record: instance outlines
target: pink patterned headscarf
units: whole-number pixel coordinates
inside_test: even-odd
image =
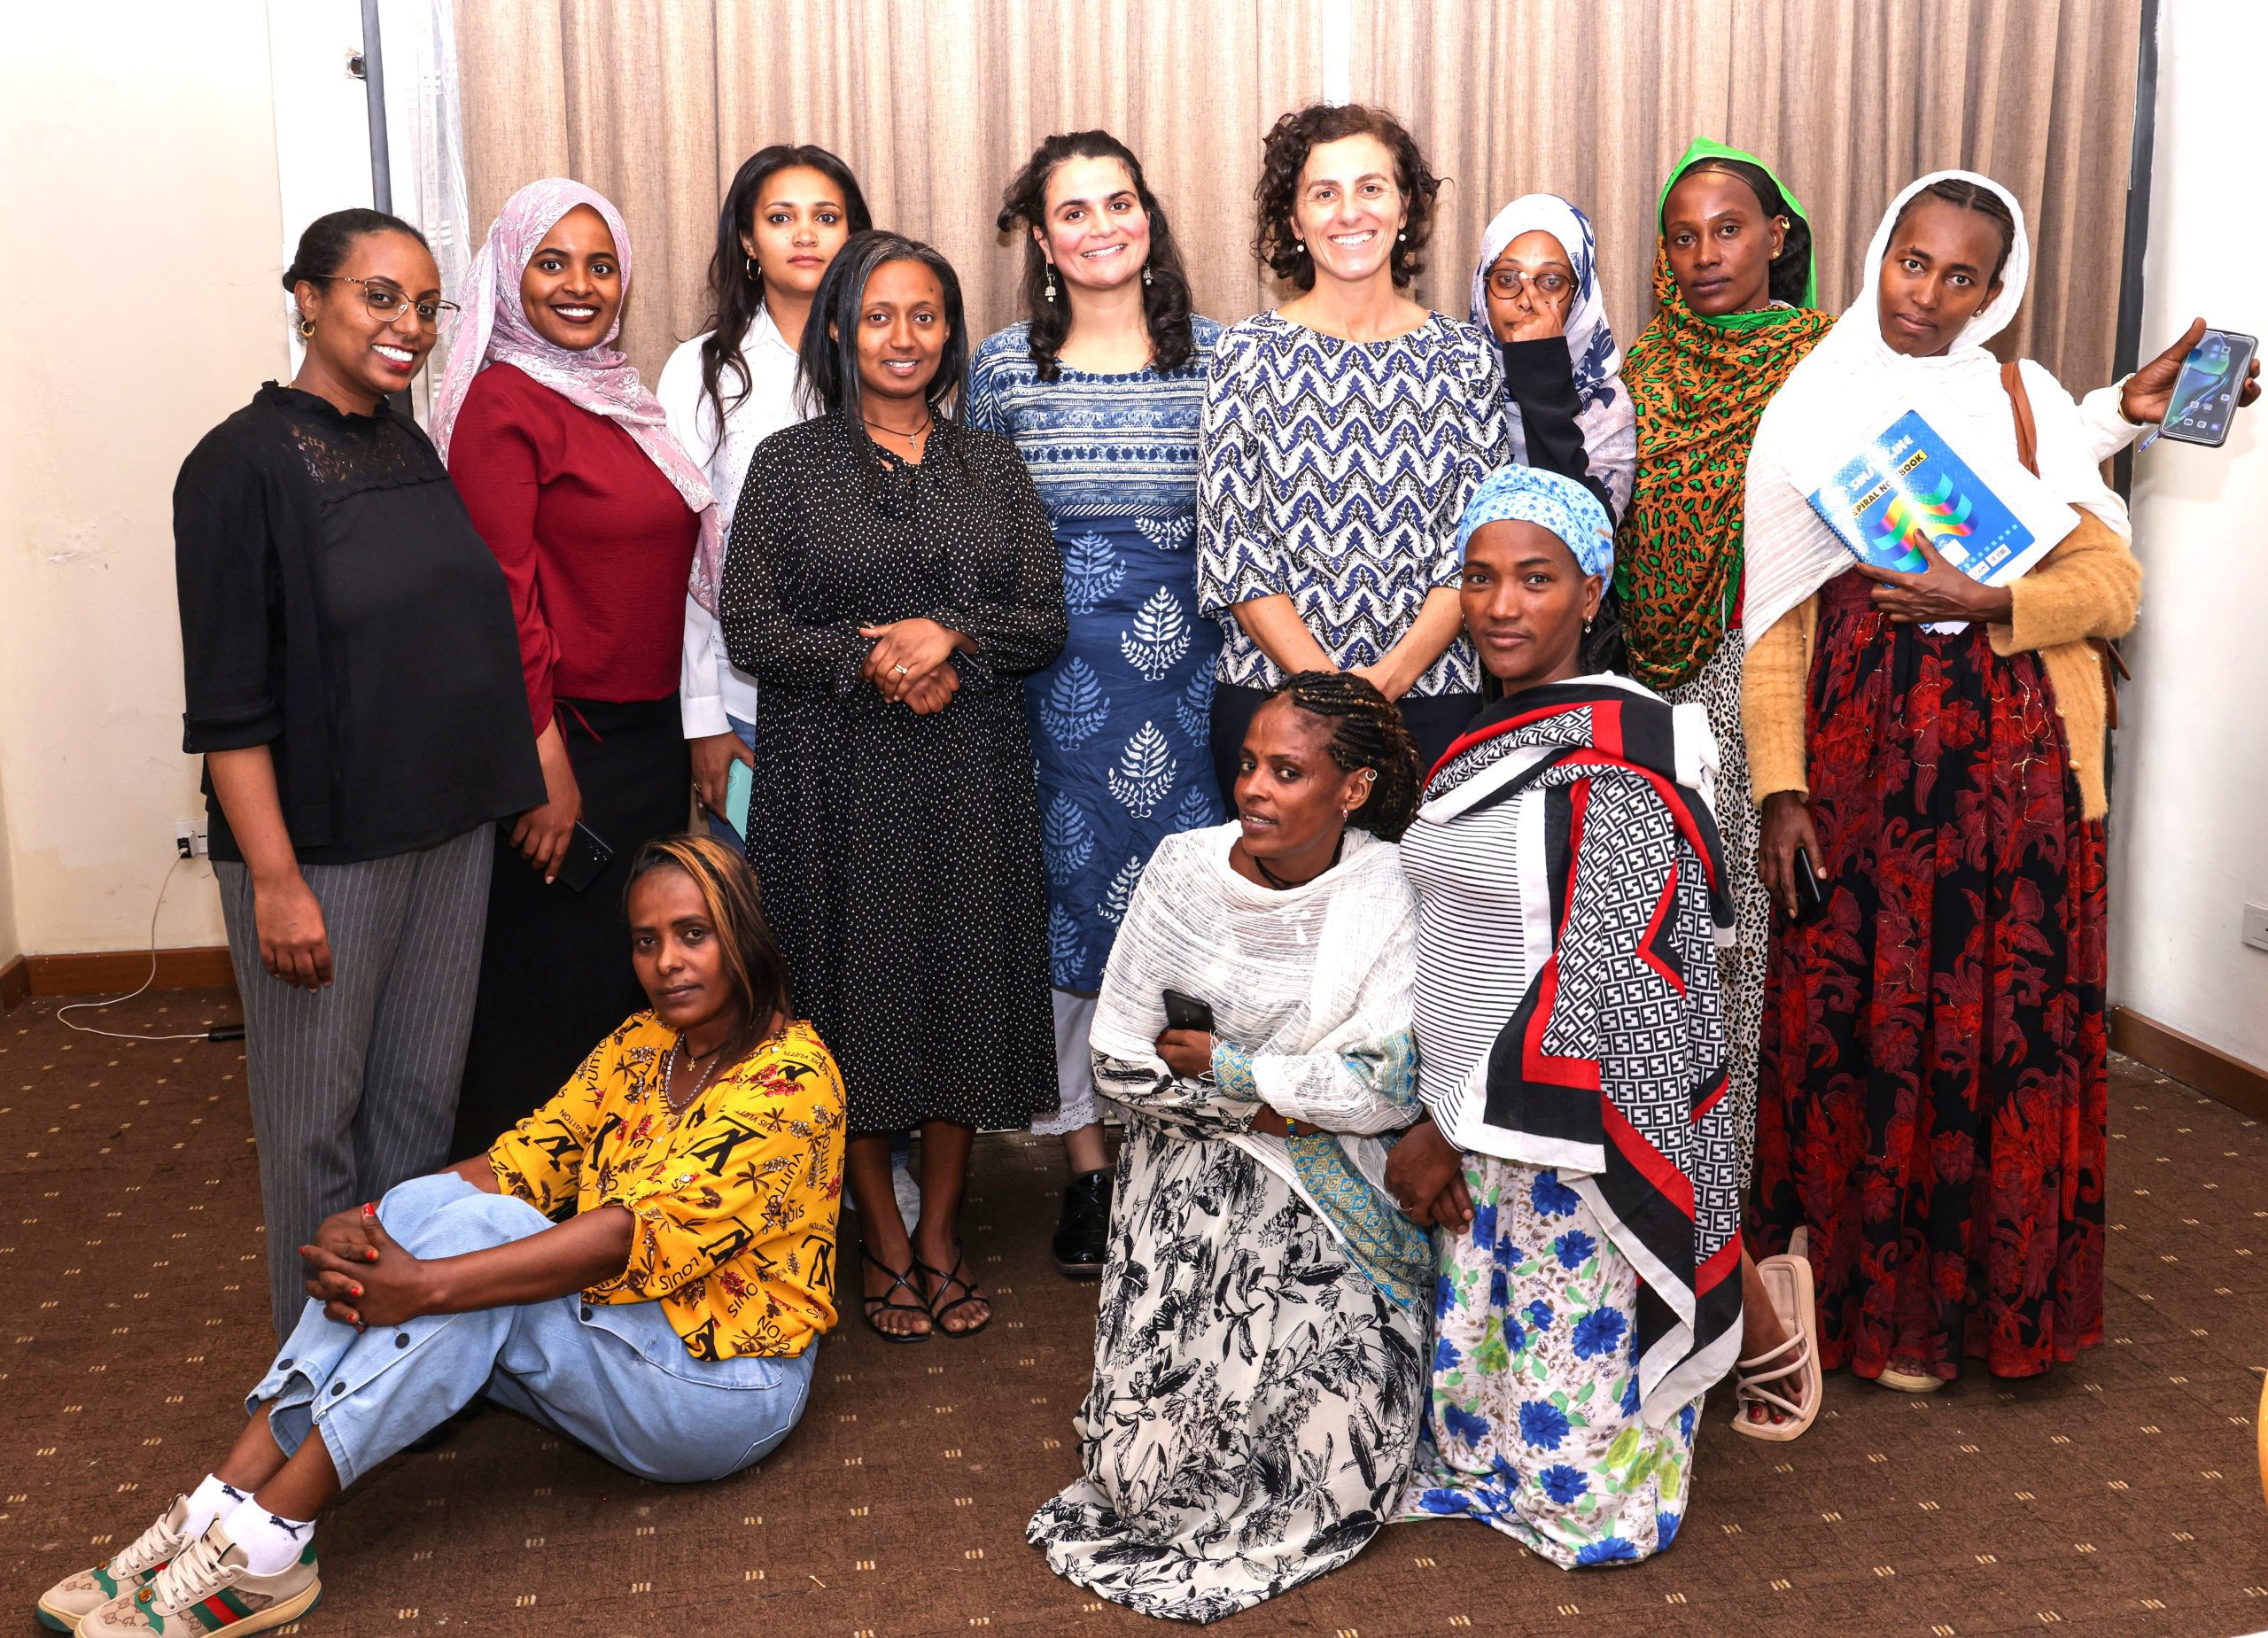
[[[714,613],[723,553],[716,501],[703,474],[668,430],[664,411],[624,354],[614,347],[621,314],[597,345],[580,351],[559,346],[535,331],[524,312],[520,286],[524,269],[553,226],[573,208],[587,205],[603,219],[613,237],[626,298],[633,265],[627,227],[616,207],[598,192],[568,178],[548,178],[526,184],[506,202],[473,261],[461,301],[466,325],[453,339],[447,370],[434,395],[431,432],[445,462],[462,403],[477,374],[493,361],[507,361],[580,408],[617,422],[669,480],[702,524],[689,589],[703,608]]]

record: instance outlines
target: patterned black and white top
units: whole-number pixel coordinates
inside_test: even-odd
[[[1460,568],[1455,532],[1467,499],[1483,477],[1511,458],[1502,362],[1494,341],[1477,326],[1435,313],[1411,332],[1378,343],[1347,342],[1268,312],[1230,327],[1216,347],[1200,431],[1198,582],[1200,610],[1219,618],[1225,638],[1219,679],[1237,687],[1271,687],[1282,675],[1229,612],[1233,605],[1274,594],[1288,595],[1323,648],[1341,668],[1377,662],[1408,630],[1431,589],[1455,586]],[[1479,691],[1480,672],[1471,647],[1460,637],[1411,688],[1419,696]]]

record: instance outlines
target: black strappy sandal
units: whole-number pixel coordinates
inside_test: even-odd
[[[944,1317],[955,1309],[972,1302],[984,1302],[989,1308],[990,1300],[982,1294],[965,1273],[965,1256],[958,1254],[951,1273],[943,1272],[915,1259],[913,1267],[928,1279],[936,1282],[937,1289],[927,1308],[933,1321],[933,1334],[942,1334],[950,1339],[965,1339],[981,1333],[990,1324],[990,1315],[975,1325],[957,1331],[945,1326]],[[961,1286],[965,1294],[938,1306],[936,1299],[956,1283]]]
[[[927,1342],[938,1328],[936,1317],[913,1281],[914,1269],[928,1272],[916,1258],[911,1269],[899,1272],[869,1254],[862,1245],[860,1251],[862,1267],[872,1266],[891,1276],[891,1285],[880,1296],[862,1295],[865,1322],[888,1344],[911,1344]],[[876,1323],[878,1314],[884,1311],[920,1313],[930,1320],[929,1328],[919,1332],[889,1331]],[[897,1300],[901,1288],[916,1300],[909,1302]]]

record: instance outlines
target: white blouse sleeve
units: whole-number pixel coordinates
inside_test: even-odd
[[[680,690],[682,732],[687,740],[726,733],[731,730],[722,694],[724,653],[721,625],[687,592],[684,620]],[[711,468],[719,438],[713,408],[701,390],[700,349],[705,338],[695,337],[674,349],[658,378],[655,391],[672,435],[705,472]]]

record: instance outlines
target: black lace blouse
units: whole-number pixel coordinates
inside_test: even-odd
[[[174,493],[176,571],[184,655],[184,749],[192,754],[270,745],[284,816],[301,864],[347,864],[411,851],[541,803],[544,792],[527,715],[507,585],[422,430],[382,403],[374,416],[346,415],[320,397],[272,383],[203,439],[184,463]],[[207,775],[206,785],[214,858],[242,858]]]

